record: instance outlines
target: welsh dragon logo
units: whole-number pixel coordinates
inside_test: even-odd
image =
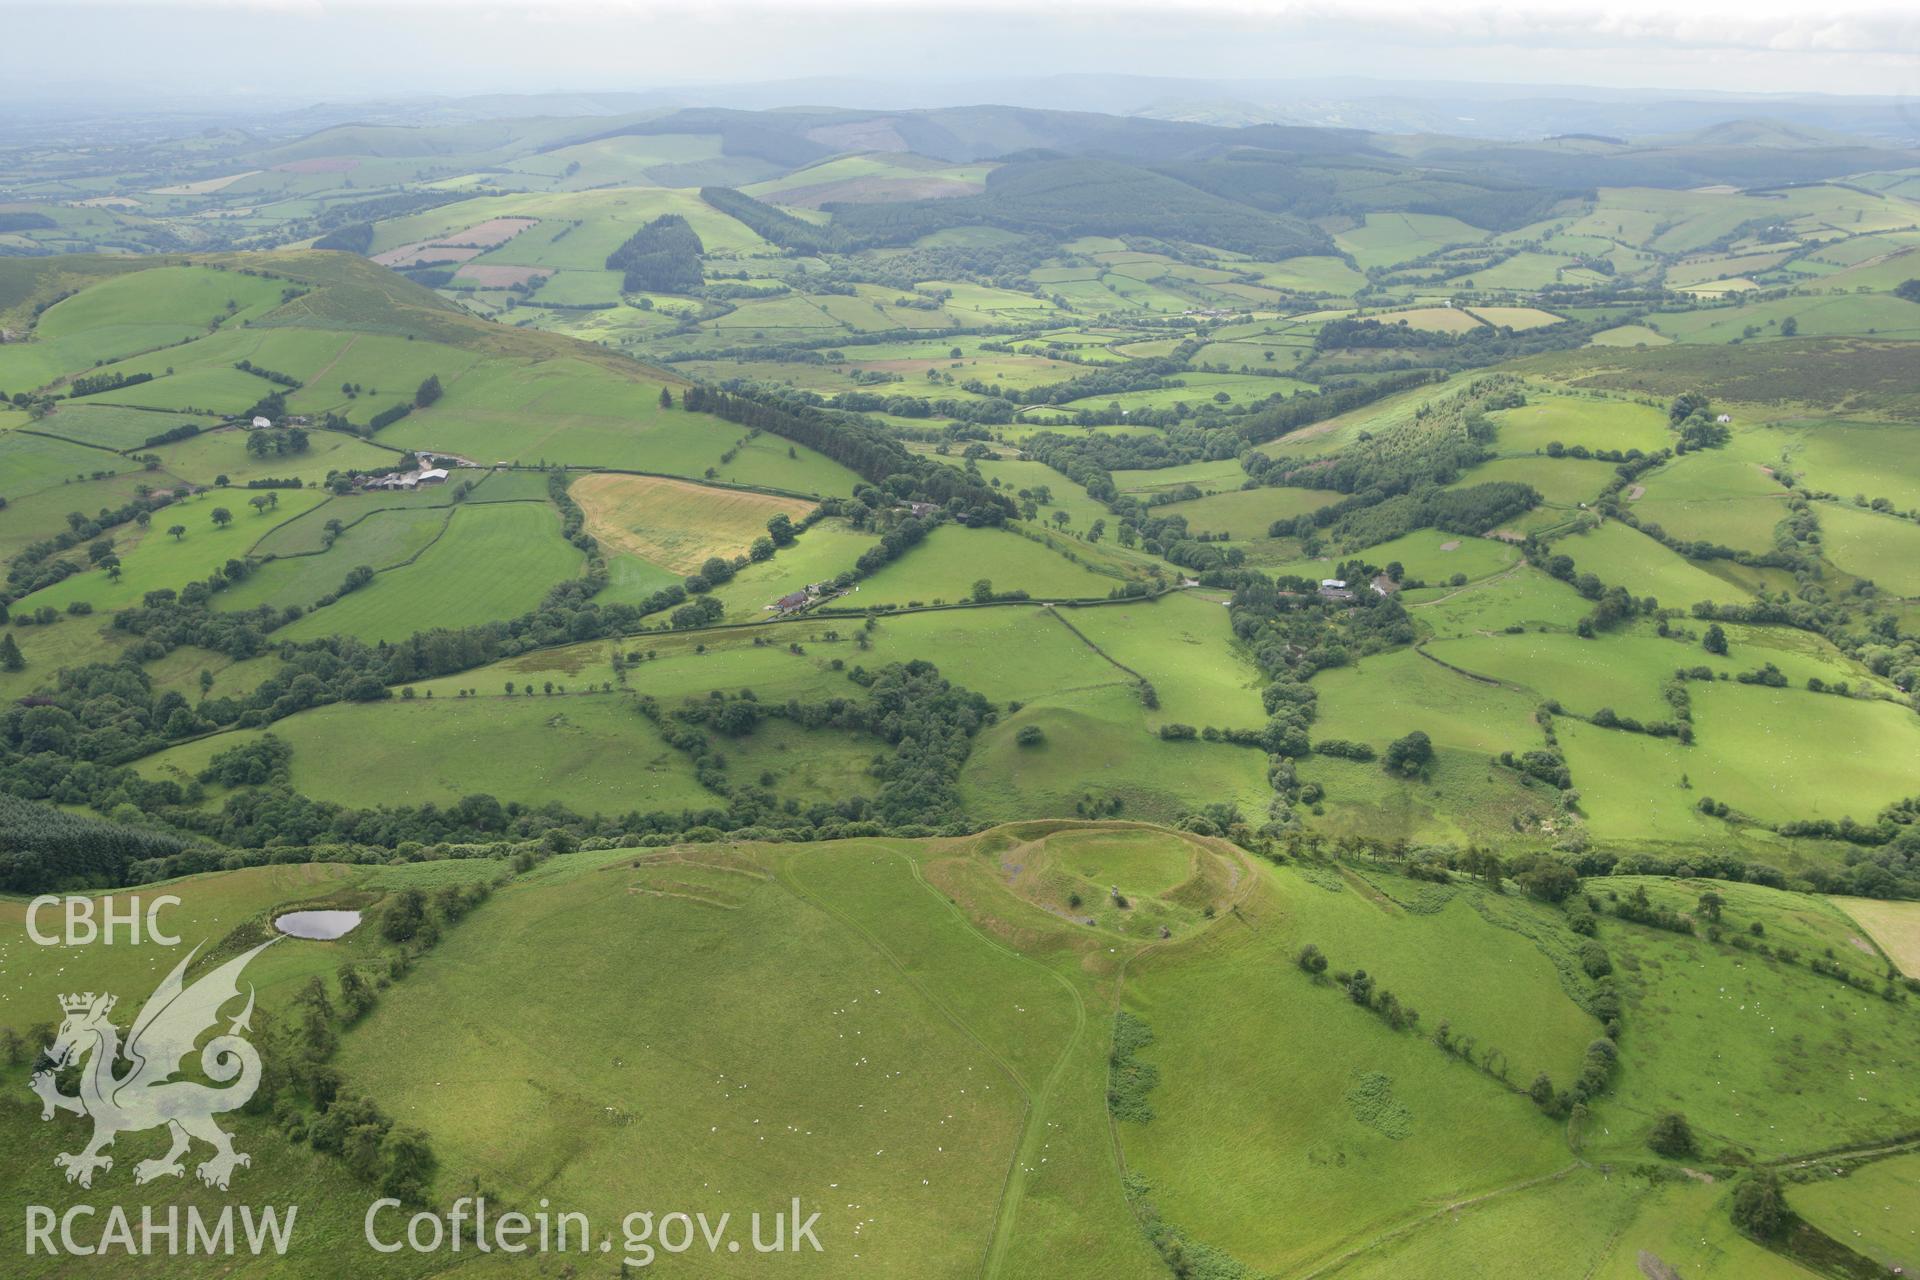
[[[196,1138],[214,1147],[214,1154],[195,1169],[202,1183],[225,1190],[236,1167],[250,1165],[250,1156],[234,1150],[231,1136],[214,1124],[214,1117],[247,1104],[262,1077],[259,1053],[240,1033],[248,1030],[255,999],[249,985],[246,1006],[224,1032],[196,1050],[196,1040],[219,1022],[221,1009],[239,996],[239,976],[247,964],[277,937],[231,960],[188,986],[183,978],[198,946],[176,965],[145,1004],[122,1045],[117,1027],[108,1019],[117,997],[90,993],[61,996],[64,1018],[30,1084],[43,1103],[43,1122],[62,1110],[93,1119],[93,1139],[80,1151],[54,1157],[69,1181],[90,1188],[96,1171],[110,1171],[114,1160],[103,1152],[120,1133],[167,1126],[173,1146],[163,1157],[139,1161],[133,1173],[140,1185],[163,1176],[184,1176],[182,1160]],[[71,1064],[80,1064],[79,1093],[71,1095],[59,1091],[56,1073]],[[179,1077],[186,1059],[198,1052],[202,1073],[224,1089]]]

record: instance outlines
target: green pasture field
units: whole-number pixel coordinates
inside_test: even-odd
[[[1488,238],[1488,233],[1456,219],[1438,215],[1380,212],[1367,215],[1364,225],[1335,235],[1335,242],[1353,257],[1362,269],[1378,266],[1391,266],[1455,244],[1480,243]]]
[[[1845,681],[1854,689],[1872,688],[1884,694],[1897,693],[1894,686],[1817,634],[1784,627],[1726,623],[1721,625],[1728,642],[1727,655],[1709,654],[1695,642],[1706,625],[1693,620],[1674,634],[1687,643],[1675,647],[1675,666],[1707,666],[1723,677],[1756,669],[1771,661],[1795,686],[1802,685],[1815,676],[1828,683]]]
[[[1532,252],[1522,252],[1494,266],[1462,273],[1461,282],[1471,281],[1473,287],[1480,290],[1508,290],[1526,292],[1544,289],[1567,280],[1569,272],[1577,268],[1576,259],[1563,256]],[[1576,274],[1575,278],[1584,283],[1595,283],[1590,276],[1583,278]]]
[[[1261,814],[1271,797],[1264,755],[1257,750],[1203,741],[1164,741],[1154,734],[1132,678],[1113,668],[1110,680],[1093,686],[1040,691],[1017,712],[980,734],[961,774],[960,789],[968,810],[991,820],[1070,813],[1083,796],[1119,802],[1118,816],[1143,821],[1169,821],[1199,804],[1230,803],[1250,817]],[[1019,745],[1016,734],[1029,725],[1040,729],[1044,740],[1036,746]]]
[[[1562,717],[1555,724],[1560,749],[1580,794],[1580,807],[1595,838],[1610,840],[1663,842],[1685,849],[1724,838],[1725,825],[1700,813],[1697,800],[1709,793],[1693,780],[1706,754],[1701,748],[1688,749],[1672,739],[1598,728]]]
[[[1890,292],[1906,281],[1920,275],[1920,254],[1912,244],[1885,257],[1865,261],[1825,276],[1821,283],[1829,288],[1864,289]]]
[[[1404,325],[1417,331],[1458,335],[1481,327],[1482,323],[1474,315],[1463,309],[1442,306],[1438,307],[1418,307],[1410,309],[1367,313],[1368,318],[1376,319],[1383,325]]]
[[[1054,407],[1066,409],[1103,409],[1116,402],[1129,412],[1150,409],[1170,409],[1182,403],[1191,407],[1218,400],[1219,395],[1226,395],[1229,402],[1245,405],[1263,401],[1273,396],[1296,394],[1311,385],[1295,379],[1232,373],[1188,373],[1177,376],[1181,386],[1111,395],[1093,395]]]
[[[845,675],[831,669],[832,660],[873,669],[887,663],[923,659],[934,663],[944,677],[999,703],[1030,700],[1061,689],[1134,682],[1038,605],[1011,605],[884,616],[869,633],[870,650],[857,649],[852,633],[865,625],[857,618],[812,615],[790,621],[695,632],[637,635],[616,643],[637,662],[629,672],[629,687],[665,702],[750,687],[762,698],[817,700],[846,692]],[[418,689],[446,699],[465,687],[494,692],[506,681],[543,683],[547,678],[576,689],[612,680],[611,656],[616,642],[597,641],[528,653],[469,672],[419,683]]]
[[[140,450],[148,439],[184,425],[195,425],[203,429],[216,425],[216,419],[163,412],[154,412],[93,403],[84,399],[60,407],[33,427],[33,431],[101,448],[126,451]]]
[[[1821,337],[1875,334],[1895,338],[1920,338],[1920,318],[1913,305],[1887,294],[1839,294],[1774,299],[1738,307],[1709,307],[1691,311],[1659,314],[1652,324],[1659,332],[1680,342],[1724,344],[1741,338],[1747,326],[1757,326],[1761,331],[1754,340],[1777,339],[1782,322],[1791,317],[1797,322],[1798,337]]]
[[[1219,599],[1191,592],[1175,592],[1154,600],[1059,611],[1061,619],[1099,648],[1113,663],[1149,674],[1161,706],[1146,714],[1151,727],[1170,722],[1227,728],[1256,728],[1264,723],[1259,672],[1235,647],[1227,610]]]
[[[1603,347],[1665,346],[1673,340],[1642,324],[1627,324],[1604,330],[1593,335],[1588,345]]]
[[[1664,275],[1669,288],[1684,289],[1700,284],[1763,273],[1780,265],[1789,256],[1783,252],[1713,255],[1708,257],[1683,259],[1669,267]]]
[[[504,801],[557,802],[583,813],[707,807],[717,799],[697,783],[689,756],[669,747],[626,695],[581,692],[569,682],[567,695],[506,696],[498,684],[477,685],[481,696],[398,699],[376,704],[333,704],[278,721],[270,730],[234,730],[168,749],[139,763],[145,776],[185,781],[195,776],[214,754],[271,732],[292,746],[294,787],[317,799],[352,805],[452,803],[470,794],[489,793]],[[515,746],[510,753],[499,748],[509,733]]]
[[[659,407],[660,382],[616,374],[599,365],[571,357],[531,363],[493,360],[448,385],[445,397],[430,409],[413,414],[380,433],[379,442],[390,447],[453,451],[487,466],[495,462],[620,468],[700,479],[711,469],[718,480],[816,493],[849,493],[856,479],[850,471],[808,448],[764,435],[746,443],[749,430],[714,418]],[[731,462],[720,456],[740,445]]]
[[[252,609],[264,604],[280,609],[295,605],[308,608],[319,597],[340,587],[349,570],[362,565],[377,570],[391,569],[424,552],[446,530],[451,514],[445,507],[421,507],[374,510],[344,529],[327,552],[278,558],[258,567],[245,581],[217,595],[215,606],[228,611]]]
[[[253,547],[253,554],[263,557],[303,556],[322,552],[327,548],[326,523],[336,519],[346,527],[378,511],[410,511],[453,506],[454,500],[453,486],[445,485],[398,491],[358,491],[329,498],[322,506],[275,526]],[[483,501],[482,488],[490,496],[526,473],[490,472],[478,474],[468,500]],[[537,476],[538,490],[517,496],[545,498],[546,490],[543,476]]]
[[[904,382],[876,384],[868,389],[879,394],[967,398],[968,393],[960,388],[927,382],[929,370],[952,376],[957,383],[976,380],[1015,391],[1065,381],[1088,372],[1082,366],[1049,358],[1042,352],[1015,354],[969,350],[979,339],[959,339],[850,348],[851,359],[834,369],[899,374]],[[957,361],[949,354],[957,346],[967,354]]]
[[[90,479],[137,471],[139,465],[111,451],[36,434],[32,429],[18,429],[0,433],[0,485],[4,485],[9,511],[0,513],[0,521],[9,518],[14,501],[85,482]]]
[[[1303,292],[1348,295],[1365,283],[1365,277],[1339,258],[1326,256],[1304,256],[1276,262],[1249,262],[1233,264],[1239,269],[1256,272],[1262,283],[1278,288]]]
[[[1097,520],[1109,519],[1105,505],[1092,499],[1079,484],[1042,463],[1033,461],[980,459],[976,464],[980,474],[988,483],[1017,498],[1019,491],[1044,486],[1052,496],[1049,502],[1041,504],[1042,520],[1053,525],[1053,512],[1064,509],[1070,517],[1068,527],[1077,532],[1084,532]],[[948,457],[949,463],[959,461]]]
[[[214,696],[242,695],[255,689],[262,681],[279,672],[283,664],[278,654],[271,652],[237,660],[225,654],[184,644],[161,658],[148,661],[143,667],[159,692],[175,691],[191,699],[206,696],[198,678],[203,671],[214,677],[210,690]]]
[[[1692,1280],[1804,1280],[1812,1273],[1749,1239],[1733,1226],[1730,1216],[1731,1189],[1724,1180],[1711,1185],[1686,1178],[1662,1181],[1649,1189],[1625,1235],[1601,1263],[1594,1280],[1645,1280],[1647,1260],[1654,1259]]]
[[[1906,1154],[1865,1164],[1848,1172],[1845,1177],[1819,1176],[1788,1187],[1787,1198],[1794,1211],[1823,1231],[1893,1271],[1910,1272],[1920,1263],[1920,1155]]]
[[[102,279],[48,308],[33,326],[34,341],[7,345],[0,353],[0,388],[24,390],[146,351],[191,340],[221,326],[259,317],[279,305],[285,282],[202,266],[158,266]],[[233,313],[226,310],[229,300],[237,305]]]
[[[628,187],[584,192],[532,193],[494,197],[481,197],[378,223],[372,252],[376,254],[401,245],[435,239],[498,217],[538,218],[542,223],[474,260],[485,263],[599,270],[608,256],[645,223],[669,212],[686,217],[710,253],[757,254],[766,252],[768,245],[743,225],[711,208],[691,189]],[[569,222],[581,224],[567,232]]]
[[[1699,901],[1709,890],[1722,898],[1719,923],[1725,933],[1750,932],[1753,923],[1761,923],[1764,937],[1804,955],[1822,955],[1852,975],[1877,982],[1885,978],[1885,961],[1865,938],[1859,925],[1841,908],[1848,901],[1817,894],[1784,891],[1766,886],[1708,879],[1621,875],[1604,880],[1605,890],[1630,893],[1643,888],[1652,904],[1694,917],[1703,928],[1706,922]]]
[[[1238,489],[1247,477],[1245,471],[1235,459],[1198,462],[1151,470],[1119,470],[1112,473],[1115,485],[1119,492],[1133,494],[1148,494],[1176,489],[1188,484],[1197,485],[1203,492]]]
[[[393,450],[337,431],[308,431],[309,446],[305,453],[257,456],[247,452],[247,428],[212,430],[156,450],[168,471],[203,485],[213,484],[224,474],[239,488],[254,478],[299,478],[308,485],[319,485],[331,471],[393,467],[401,457]]]
[[[1484,579],[1461,588],[1435,587],[1402,593],[1401,601],[1418,623],[1431,629],[1436,636],[1459,636],[1501,630],[1510,625],[1524,625],[1530,630],[1545,627],[1571,630],[1591,607],[1569,586],[1532,567],[1522,564],[1511,572]]]
[[[725,606],[728,621],[739,621],[752,616],[779,599],[812,583],[827,581],[852,570],[860,555],[877,541],[873,534],[855,529],[845,521],[835,518],[814,523],[790,547],[778,549],[771,560],[750,564],[712,594]]]
[[[608,137],[514,160],[508,167],[526,183],[552,190],[580,190],[594,187],[692,185],[653,181],[654,172],[720,160],[720,140],[715,136],[667,135]]]
[[[1228,533],[1237,540],[1263,539],[1269,526],[1276,521],[1310,513],[1339,500],[1344,496],[1332,491],[1287,487],[1260,487],[1251,489],[1228,489],[1200,498],[1155,508],[1156,516],[1180,515],[1187,519],[1191,532]]]
[[[1548,444],[1557,441],[1568,446],[1579,444],[1592,449],[1638,449],[1648,454],[1672,444],[1664,409],[1616,399],[1545,395],[1530,392],[1528,405],[1488,415],[1498,424],[1497,445],[1504,455],[1544,452]]]
[[[372,583],[280,630],[279,637],[308,640],[329,635],[350,635],[370,642],[402,640],[412,633],[438,627],[456,628],[515,616],[533,608],[553,585],[577,574],[584,560],[578,550],[561,539],[557,514],[545,503],[496,503],[457,508],[441,537],[409,564],[378,575]]]
[[[1058,938],[1062,928],[958,860],[923,867],[920,850],[902,842],[865,841],[728,858],[691,851],[659,856],[572,855],[501,893],[349,1038],[343,1060],[405,1116],[431,1124],[450,1186],[475,1175],[513,1195],[547,1194],[614,1221],[634,1195],[748,1205],[799,1197],[820,1210],[823,1253],[782,1256],[781,1271],[836,1276],[852,1264],[908,1277],[973,1275],[989,1253],[1012,1275],[1069,1243],[1102,1274],[1144,1280],[1156,1264],[1119,1198],[1103,1112],[1106,1023],[1090,979],[996,943],[1006,914]],[[502,1000],[485,969],[518,952],[539,952],[583,991],[613,980],[600,1017],[567,1033],[583,1046],[582,1067],[566,1099],[534,1089],[524,1071],[463,1076],[453,1105],[390,1055],[391,1027],[427,1028],[427,1037],[462,1039],[485,1020],[499,1061],[535,1060],[575,1015],[569,1001]],[[537,1118],[504,1143],[488,1118],[503,1106]],[[541,925],[557,909],[581,926],[555,945]],[[769,1035],[786,1044],[781,1071],[767,1074],[759,1056]],[[925,877],[958,876],[959,911]],[[542,1136],[564,1130],[579,1136],[562,1154]],[[672,1037],[633,1036],[632,1026],[673,1027]],[[635,1124],[592,1124],[609,1107]],[[638,970],[656,975],[644,985],[613,981]],[[792,976],[814,974],[799,992]]]
[[[1920,524],[1838,503],[1820,503],[1816,508],[1821,527],[1823,548],[1829,560],[1847,573],[1873,581],[1884,590],[1902,597],[1920,597]]]
[[[361,883],[369,888],[398,889],[413,887],[436,889],[446,885],[462,885],[493,882],[505,874],[504,858],[451,856],[430,858],[426,861],[393,863],[368,869]]]
[[[1130,966],[1123,1003],[1152,1029],[1153,1041],[1139,1055],[1158,1070],[1158,1083],[1147,1095],[1153,1119],[1117,1124],[1127,1166],[1165,1220],[1193,1240],[1262,1273],[1299,1274],[1443,1204],[1569,1165],[1557,1126],[1497,1083],[1442,1054],[1422,1033],[1393,1033],[1328,982],[1314,983],[1292,960],[1308,941],[1320,946],[1338,969],[1363,968],[1421,1010],[1425,1026],[1442,1021],[1510,1054],[1514,1074],[1571,1069],[1597,1026],[1564,995],[1554,966],[1519,934],[1493,926],[1460,901],[1428,914],[1390,913],[1371,889],[1283,870],[1267,874],[1254,903],[1241,909],[1262,927],[1212,931],[1191,942],[1161,947]],[[1533,928],[1557,928],[1543,912],[1526,912]],[[1291,1207],[1285,1214],[1252,1210],[1277,1198]]]
[[[119,662],[134,637],[111,628],[110,620],[99,616],[63,617],[53,624],[13,625],[9,630],[26,663],[19,672],[0,671],[0,697],[18,698],[44,688],[56,687],[59,670],[97,663]]]
[[[152,372],[153,380],[107,392],[92,398],[101,403],[146,410],[237,417],[273,388],[271,384],[225,365],[179,366],[174,373],[167,373],[171,357],[183,360],[197,354],[192,346],[168,349],[109,367],[112,372]]]
[[[419,384],[432,374],[446,383],[480,363],[483,353],[442,342],[411,341],[398,334],[288,325],[224,329],[182,347],[170,348],[115,365],[117,371],[153,373],[155,382],[103,394],[105,400],[184,406],[194,401],[235,415],[271,391],[286,391],[288,412],[316,418],[333,411],[359,423],[394,405],[411,401]],[[298,379],[304,385],[291,390],[233,367],[241,361]],[[344,388],[351,382],[359,389],[351,397]]]
[[[1768,445],[1777,445],[1786,464],[1811,488],[1837,493],[1843,500],[1859,497],[1868,499],[1886,498],[1902,510],[1920,509],[1920,431],[1903,424],[1826,421],[1807,424],[1780,424],[1766,430],[1762,437]]]
[[[1395,561],[1402,563],[1406,577],[1440,585],[1457,573],[1464,573],[1470,581],[1489,576],[1511,566],[1521,558],[1518,549],[1511,544],[1492,539],[1467,537],[1427,528],[1376,545],[1273,566],[1269,572],[1319,580],[1329,576],[1342,560],[1358,559],[1382,568]]]
[[[1601,490],[1616,477],[1614,464],[1589,459],[1530,457],[1495,458],[1472,468],[1450,487],[1456,488],[1501,481],[1513,481],[1531,485],[1540,492],[1544,505],[1557,508],[1573,507],[1596,500]]]
[[[938,289],[949,291],[950,296],[943,305],[943,312],[967,324],[997,324],[1012,321],[1029,321],[1058,313],[1050,302],[1019,291],[994,287],[963,280],[934,280],[916,286],[919,291]],[[1097,348],[1088,353],[1096,358],[1103,358]],[[895,310],[891,314],[897,319],[905,319]]]
[[[1770,823],[1809,818],[1872,820],[1883,807],[1912,793],[1911,763],[1920,747],[1920,728],[1911,711],[1894,704],[1784,689],[1716,682],[1692,687],[1692,709],[1700,763],[1691,771],[1696,791]]]
[[[1696,937],[1686,937],[1623,922],[1602,930],[1611,955],[1634,1048],[1613,1092],[1598,1101],[1586,1133],[1591,1154],[1602,1159],[1643,1150],[1644,1136],[1659,1113],[1684,1112],[1704,1150],[1730,1145],[1766,1159],[1908,1131],[1920,1116],[1920,1108],[1896,1065],[1920,1048],[1920,1024],[1898,1005],[1808,972],[1803,961],[1792,965]]]
[[[992,529],[974,530],[942,524],[920,544],[860,583],[854,593],[841,603],[857,607],[939,602],[954,603],[969,599],[975,582],[987,578],[997,592],[1024,590],[1037,600],[1105,597],[1121,584],[1118,578],[1097,573],[1011,531]]]
[[[1665,607],[1690,608],[1695,602],[1736,603],[1746,600],[1749,593],[1672,551],[1629,526],[1609,520],[1598,526],[1553,543],[1554,552],[1572,556],[1578,572],[1593,572],[1605,584],[1622,586],[1637,598],[1652,596]]]
[[[608,582],[595,599],[602,603],[640,603],[666,587],[683,583],[685,577],[638,556],[617,553],[607,556]]]
[[[88,569],[26,598],[31,607],[50,605],[64,610],[72,602],[83,601],[101,611],[125,608],[139,603],[147,591],[164,588],[179,589],[235,559],[243,559],[269,530],[320,504],[327,496],[320,490],[230,491],[209,491],[173,502],[153,513],[151,524],[144,530],[132,524],[116,528],[111,535],[123,570],[117,583],[102,570]],[[277,505],[258,512],[249,503],[250,497],[277,497]],[[232,522],[223,528],[214,523],[210,514],[221,507],[231,512]],[[167,533],[177,523],[188,531],[178,539]]]
[[[1226,366],[1243,372],[1260,369],[1286,369],[1301,363],[1312,353],[1311,336],[1283,333],[1237,341],[1208,341],[1192,357],[1197,363]],[[1276,379],[1276,390],[1293,386],[1291,379]]]
[[[1672,718],[1672,712],[1661,693],[1661,685],[1672,676],[1675,665],[1690,656],[1680,645],[1648,635],[1612,635],[1588,641],[1566,631],[1546,632],[1530,631],[1515,635],[1496,634],[1434,640],[1425,651],[1459,668],[1500,680],[1532,695],[1536,703],[1555,699],[1576,715],[1591,715],[1603,707],[1645,722]]]
[[[1369,657],[1349,666],[1318,672],[1311,684],[1318,693],[1318,714],[1311,733],[1315,739],[1337,738],[1365,742],[1382,751],[1390,742],[1417,729],[1429,734],[1437,751],[1458,750],[1484,758],[1506,750],[1530,749],[1541,735],[1532,718],[1538,700],[1524,692],[1462,676],[1407,648]]]
[[[1615,1253],[1635,1253],[1621,1243],[1645,1194],[1645,1187],[1630,1176],[1609,1177],[1577,1170],[1569,1175],[1511,1189],[1495,1197],[1463,1206],[1434,1210],[1404,1234],[1378,1240],[1339,1272],[1363,1280],[1380,1280],[1432,1270],[1437,1274],[1512,1277],[1516,1280],[1558,1275],[1587,1276]]]
[[[1560,323],[1565,317],[1534,307],[1473,306],[1469,309],[1471,314],[1492,326],[1510,328],[1518,332]]]
[[[1633,512],[1642,523],[1657,524],[1670,535],[1689,541],[1700,540],[1746,550],[1763,551],[1772,548],[1774,527],[1787,517],[1787,491],[1756,463],[1735,455],[1695,451],[1643,477],[1641,497],[1630,499]]]

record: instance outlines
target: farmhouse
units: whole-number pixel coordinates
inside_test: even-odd
[[[777,614],[785,615],[796,612],[806,607],[813,598],[807,590],[799,590],[782,597],[771,606]]]
[[[270,429],[273,425],[271,419],[263,416],[255,416],[250,423],[250,429],[260,430],[261,429]]]
[[[374,478],[366,481],[364,488],[384,490],[413,490],[420,486],[444,483],[449,477],[449,472],[441,468],[425,468],[415,472],[391,474]]]

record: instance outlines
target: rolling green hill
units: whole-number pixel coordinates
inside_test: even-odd
[[[86,1189],[53,1164],[83,1129],[28,1093],[73,990],[142,998],[172,965],[170,949],[42,947],[25,930],[35,895],[173,892],[196,976],[270,938],[291,909],[362,912],[338,941],[285,937],[252,963],[263,1091],[229,1126],[253,1162],[228,1171],[239,1202],[302,1206],[287,1257],[129,1258],[128,1274],[158,1277],[720,1274],[1033,1277],[1859,1277],[1911,1267],[1920,876],[1920,448],[1913,154],[1756,121],[1664,138],[1565,137],[1525,143],[983,107],[918,111],[667,109],[533,117],[421,107],[416,117],[114,144],[1,149],[0,413],[0,1136],[13,1146],[0,1185],[21,1204],[227,1205],[198,1179],[133,1181],[162,1138],[128,1130]],[[481,1194],[502,1212],[561,1206],[594,1222],[581,1257],[373,1252],[362,1214],[383,1193],[413,1212]],[[819,1216],[819,1253],[668,1247],[667,1215],[792,1210]],[[92,1275],[71,1257],[30,1253],[19,1275]],[[632,270],[649,233],[673,271]]]

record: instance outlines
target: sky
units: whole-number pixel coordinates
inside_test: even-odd
[[[646,90],[694,85],[837,77],[919,83],[1101,73],[1284,81],[1327,76],[1743,92],[1920,95],[1920,4],[1849,0],[1533,0],[1517,3],[1432,0],[679,0],[142,0],[0,0],[0,32],[10,47],[33,55],[9,58],[10,97],[293,98],[318,101],[380,95]]]

